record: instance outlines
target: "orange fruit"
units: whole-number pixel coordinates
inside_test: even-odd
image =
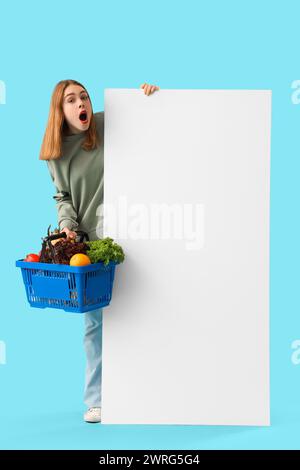
[[[91,264],[90,258],[85,254],[81,253],[77,253],[71,257],[70,262],[69,264],[72,266],[84,266],[90,264]]]

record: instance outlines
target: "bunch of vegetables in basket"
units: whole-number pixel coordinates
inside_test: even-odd
[[[69,265],[74,266],[82,266],[94,263],[101,262],[105,265],[109,265],[110,260],[119,263],[123,262],[125,257],[122,247],[113,241],[113,239],[109,237],[93,241],[77,241],[73,239],[66,239],[66,234],[56,229],[51,233],[49,225],[48,232],[48,237],[43,238],[43,244],[42,249],[38,255],[31,253],[23,261],[31,261],[45,263],[52,263]],[[84,232],[80,232],[84,235],[88,238]]]

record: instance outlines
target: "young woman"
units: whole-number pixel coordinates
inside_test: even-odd
[[[48,121],[43,140],[40,153],[39,160],[46,160],[50,174],[56,189],[56,193],[53,197],[56,201],[59,228],[61,232],[66,232],[68,238],[76,238],[76,230],[87,231],[90,241],[99,238],[97,234],[102,233],[103,227],[97,226],[96,211],[99,205],[103,203],[104,147],[104,112],[93,113],[92,105],[88,92],[82,84],[74,80],[62,80],[55,86],[51,99]],[[85,328],[84,343],[86,354],[86,371],[84,397],[84,401],[88,408],[84,415],[85,422],[101,422],[101,387],[102,365],[102,308],[85,312]],[[140,86],[147,96],[160,88],[156,86],[145,83]]]

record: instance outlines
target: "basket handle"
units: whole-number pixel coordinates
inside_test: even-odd
[[[66,232],[58,232],[60,233],[53,234],[48,236],[44,238],[44,240],[49,241],[50,241],[62,238],[67,238],[67,236]],[[76,233],[79,238],[79,242],[82,242],[85,238],[88,242],[89,240],[89,238],[88,233],[80,230],[76,231],[77,230],[73,231]]]
[[[89,238],[88,233],[80,230],[76,231],[75,229],[75,231],[79,237],[79,242],[83,242],[83,241],[85,237],[86,241],[89,241]]]

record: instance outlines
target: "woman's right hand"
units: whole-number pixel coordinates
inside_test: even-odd
[[[72,231],[68,228],[66,227],[62,229],[61,232],[65,232],[67,236],[67,239],[75,239],[77,235],[77,233],[73,231]]]

